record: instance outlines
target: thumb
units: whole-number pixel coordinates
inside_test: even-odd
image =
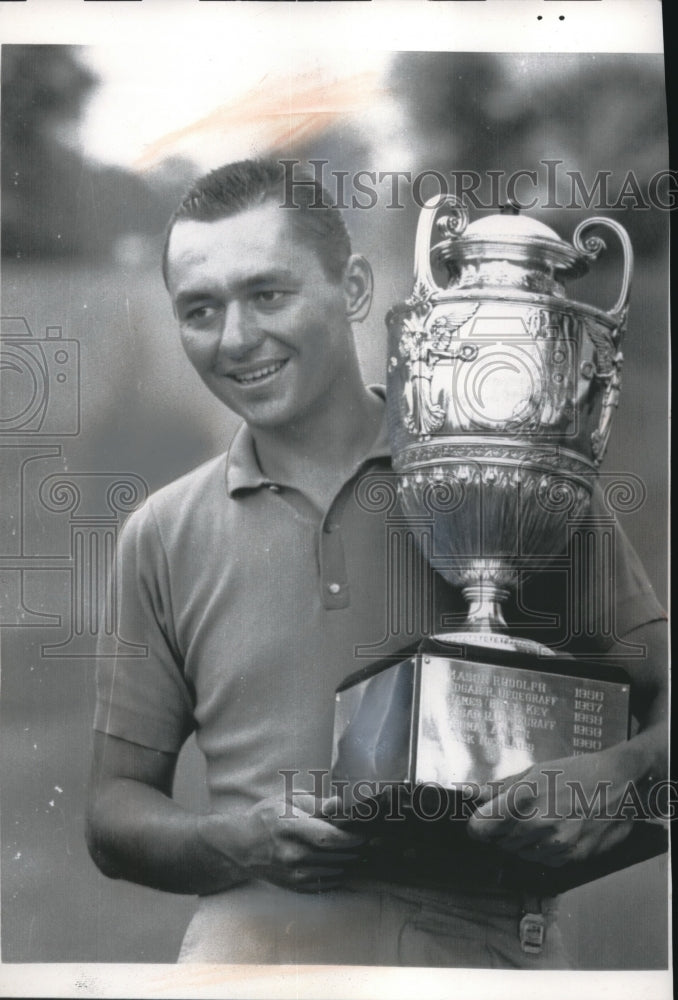
[[[332,796],[327,798],[317,797],[310,793],[305,794],[298,794],[295,796],[294,805],[300,810],[315,819],[339,819],[344,818],[343,805],[342,799],[338,796]]]
[[[506,818],[506,806],[509,793],[503,782],[490,782],[487,797],[477,804],[468,821],[468,831],[470,835],[482,839],[490,838],[500,834],[503,828],[503,822]]]
[[[293,805],[296,809],[314,818],[323,818],[323,799],[310,793],[295,793]]]
[[[337,795],[321,800],[320,805],[320,811],[325,819],[333,819],[337,820],[350,818],[345,813],[343,801],[340,796]]]
[[[514,784],[529,775],[533,769],[531,764],[530,766],[519,772],[506,776],[501,779],[489,781],[482,785],[474,799],[474,803],[482,806],[504,793]]]

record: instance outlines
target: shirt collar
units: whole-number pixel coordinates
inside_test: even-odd
[[[226,488],[230,497],[243,490],[254,490],[264,486],[276,485],[262,473],[257,459],[253,437],[247,424],[243,423],[238,428],[229,447],[226,465]],[[377,435],[365,457],[364,461],[382,458],[390,458],[390,447],[388,439],[386,417],[385,412]],[[384,386],[370,384],[369,389],[381,398],[385,399]]]

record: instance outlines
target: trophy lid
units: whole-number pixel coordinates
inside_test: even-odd
[[[446,264],[456,270],[465,263],[495,260],[509,261],[520,264],[529,269],[537,268],[557,278],[579,276],[587,271],[587,260],[571,244],[560,238],[555,230],[534,218],[520,214],[520,209],[510,201],[500,212],[480,218],[464,228],[453,231],[445,227],[445,219],[441,220],[440,229],[449,235],[434,248]]]

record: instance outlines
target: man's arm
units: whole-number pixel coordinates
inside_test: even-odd
[[[638,732],[626,742],[602,751],[536,765],[524,773],[507,779],[504,790],[491,789],[469,823],[469,833],[473,838],[492,843],[527,860],[557,866],[592,856],[621,842],[631,832],[632,812],[650,811],[651,789],[667,778],[668,720],[668,647],[666,621],[654,621],[636,629],[624,637],[629,641],[646,647],[646,657],[637,659],[625,657],[627,651],[620,643],[609,652],[616,662],[626,670],[631,680],[633,712],[639,723]],[[581,804],[601,802],[603,792],[606,817],[596,805],[589,817]],[[557,778],[547,772],[560,772]]]
[[[355,856],[354,849],[362,840],[339,829],[322,818],[339,808],[334,799],[322,803],[296,796],[294,804],[269,800],[223,814],[197,815],[183,808],[171,799],[178,750],[193,728],[193,700],[186,680],[172,612],[172,599],[164,546],[150,501],[128,518],[117,549],[118,633],[146,650],[144,659],[100,657],[97,666],[97,706],[94,753],[87,812],[87,840],[92,858],[105,874],[176,893],[214,893],[251,878],[260,878],[301,891],[315,891],[336,885]],[[135,741],[104,733],[112,722],[117,731],[136,735],[165,750],[150,748]]]
[[[91,856],[100,869],[111,878],[121,878],[166,891],[189,894],[212,894],[252,878],[261,878],[297,891],[321,891],[339,885],[347,867],[360,858],[356,851],[364,839],[340,829],[318,816],[314,799],[291,805],[280,800],[265,800],[252,807],[223,814],[193,814],[170,799],[177,755],[152,749],[96,731],[87,816],[87,840]],[[339,805],[334,800],[327,800],[321,808],[328,817]]]
[[[632,739],[612,749],[616,751],[628,779],[633,780],[645,807],[648,803],[648,795],[652,787],[668,778],[669,658],[667,621],[663,620],[649,623],[634,630],[625,637],[632,643],[642,645],[646,648],[645,658],[634,659],[623,655],[627,652],[621,644],[616,645],[610,652],[617,657],[616,662],[626,671],[631,680],[632,712],[638,722],[638,731]]]

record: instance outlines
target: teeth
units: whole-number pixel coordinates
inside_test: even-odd
[[[244,384],[248,384],[259,380],[280,370],[286,361],[280,361],[250,372],[241,374],[233,374],[233,378],[239,383]]]

